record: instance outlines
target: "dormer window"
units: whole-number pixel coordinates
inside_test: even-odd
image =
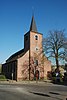
[[[35,36],[35,40],[38,40],[38,36],[36,34]]]

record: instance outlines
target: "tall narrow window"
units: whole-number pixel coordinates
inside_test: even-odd
[[[34,62],[37,67],[38,65],[38,60],[35,60]]]

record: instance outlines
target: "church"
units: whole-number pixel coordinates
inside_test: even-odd
[[[21,50],[10,56],[2,66],[2,73],[7,77],[5,78],[12,79],[13,76],[13,80],[19,81],[20,80],[35,80],[37,79],[42,80],[46,78],[48,78],[48,73],[51,72],[51,63],[44,54],[43,51],[42,43],[43,35],[43,34],[38,32],[37,29],[34,17],[33,15],[32,18],[30,28],[28,32],[24,35],[24,49]]]

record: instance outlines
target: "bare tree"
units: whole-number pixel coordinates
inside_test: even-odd
[[[47,54],[49,59],[49,57],[51,57],[55,58],[55,60],[57,68],[59,68],[59,61],[60,59],[64,59],[65,52],[64,49],[64,45],[65,39],[64,30],[59,31],[57,30],[53,31],[51,31],[49,32],[49,36],[47,36],[47,37],[43,39],[43,46],[45,54]]]
[[[67,37],[65,43],[64,41],[64,45],[65,55],[65,60],[67,64]]]

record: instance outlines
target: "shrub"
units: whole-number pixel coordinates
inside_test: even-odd
[[[6,79],[5,75],[0,75],[0,81],[1,81],[4,80],[2,81],[6,80]]]

